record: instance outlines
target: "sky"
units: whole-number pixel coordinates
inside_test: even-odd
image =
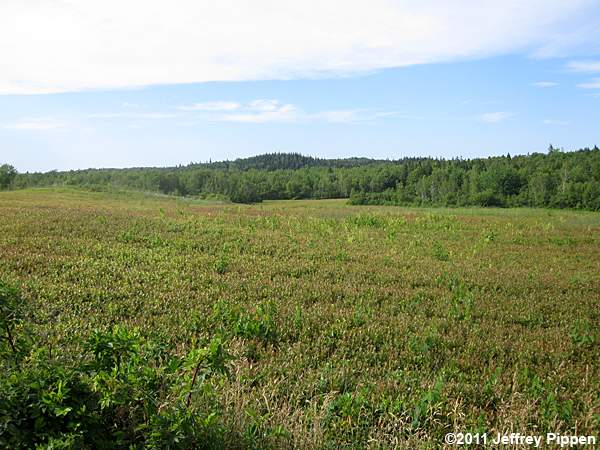
[[[569,150],[600,145],[600,3],[595,0],[380,0],[360,1],[222,0],[218,2],[138,0],[1,0],[0,5],[0,164],[9,162],[21,172],[104,167],[164,166],[238,158],[269,152],[292,152],[331,158],[358,156],[395,159],[407,156],[459,157],[466,158],[545,151],[549,144]]]

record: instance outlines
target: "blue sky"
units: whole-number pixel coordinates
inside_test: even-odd
[[[309,16],[296,20],[303,11],[259,9],[252,11],[255,26],[290,21],[278,40],[270,33],[235,34],[248,23],[223,11],[201,11],[221,24],[202,36],[151,35],[155,45],[149,51],[141,48],[148,36],[130,31],[151,24],[154,30],[184,23],[176,12],[131,20],[127,14],[115,22],[91,22],[86,32],[67,21],[72,14],[110,14],[110,0],[102,11],[66,9],[46,19],[48,11],[13,6],[0,17],[21,18],[22,27],[0,32],[0,49],[20,48],[21,54],[7,55],[0,69],[0,162],[11,162],[20,172],[97,167],[160,166],[236,158],[273,151],[296,152],[323,157],[363,156],[394,159],[406,156],[471,157],[544,151],[550,143],[570,150],[600,143],[600,8],[587,1],[480,2],[486,6],[473,11],[472,2],[458,1],[453,11],[443,11],[447,2],[375,2],[367,13],[360,2],[349,2],[349,15],[339,22]],[[41,21],[48,27],[44,41],[18,34]],[[229,37],[238,42],[195,47],[195,39]],[[360,21],[365,14],[390,22],[371,26]],[[72,37],[81,37],[80,47],[73,47]],[[148,1],[150,13],[161,2]],[[198,23],[191,18],[187,25],[193,31]],[[126,48],[134,40],[140,39],[139,47]],[[101,51],[92,49],[100,41]],[[409,30],[398,34],[396,27]],[[42,6],[51,0],[38,0]]]

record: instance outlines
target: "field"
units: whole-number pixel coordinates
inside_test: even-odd
[[[222,421],[228,429],[258,446],[313,448],[439,448],[449,431],[597,434],[600,430],[599,326],[600,322],[600,213],[528,209],[426,209],[376,206],[348,206],[344,200],[276,201],[253,205],[237,205],[124,192],[107,193],[60,189],[39,189],[0,193],[0,279],[17,286],[35,314],[33,329],[36,339],[66,357],[77,358],[81,338],[119,324],[165,341],[174,353],[184,354],[196,343],[219,333],[232,356],[229,375],[216,382]]]

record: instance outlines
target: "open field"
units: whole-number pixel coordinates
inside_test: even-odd
[[[428,209],[374,206],[348,206],[343,200],[274,201],[256,205],[232,205],[130,193],[97,193],[64,189],[41,189],[0,193],[0,279],[19,287],[34,313],[35,338],[68,358],[79,354],[79,338],[117,324],[139,328],[142,334],[163,339],[174,352],[185,353],[195,343],[221,333],[232,356],[230,376],[217,384],[225,426],[258,444],[312,448],[366,447],[439,448],[447,431],[596,433],[600,432],[600,213],[555,210],[513,209]]]

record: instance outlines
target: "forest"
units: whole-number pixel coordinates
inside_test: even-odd
[[[566,151],[550,146],[547,153],[468,159],[404,158],[396,160],[377,160],[365,158],[331,159],[320,159],[293,153],[272,153],[231,161],[199,163],[167,168],[94,169],[37,173],[17,173],[12,166],[5,164],[0,167],[0,189],[15,189],[50,186],[74,186],[103,190],[113,188],[162,193],[170,195],[221,198],[238,203],[256,203],[264,200],[348,198],[351,204],[423,206],[474,206],[515,207],[519,206],[600,210],[600,149],[596,146],[575,151]]]

